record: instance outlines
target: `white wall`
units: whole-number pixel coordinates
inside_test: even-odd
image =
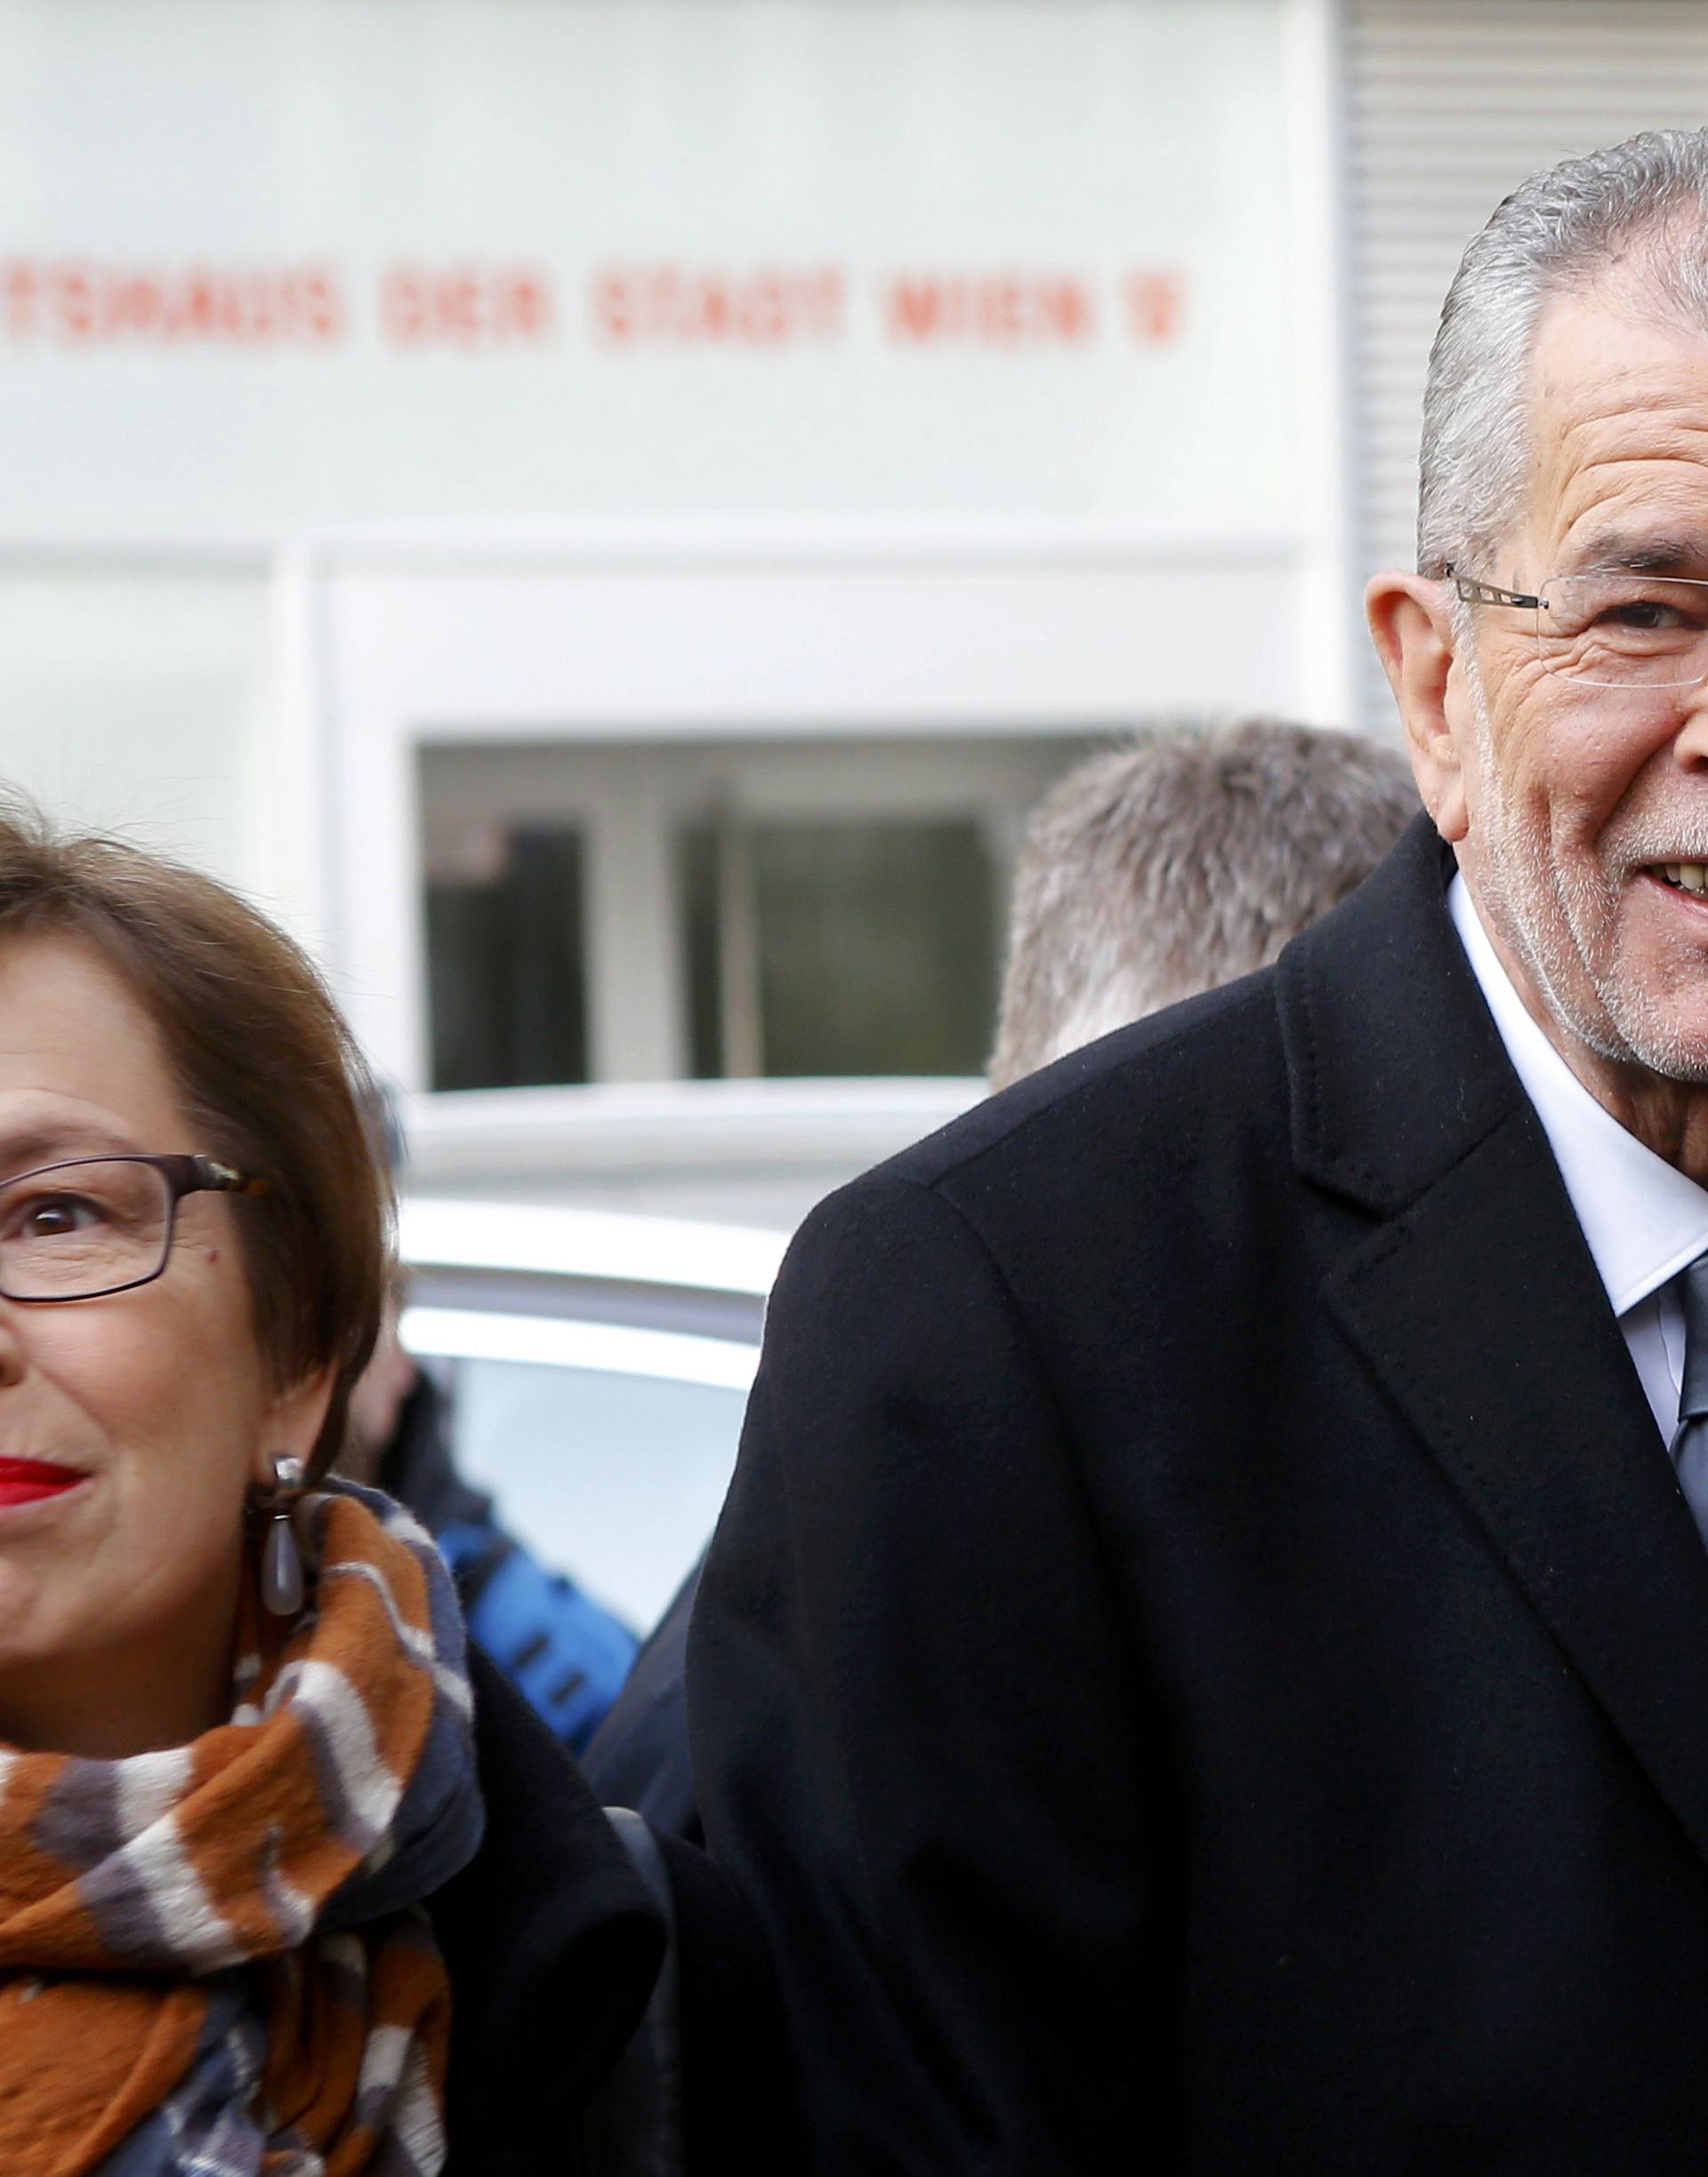
[[[0,0],[0,415],[6,422],[0,536],[269,539],[348,521],[759,514],[1092,518],[1273,531],[1296,507],[1291,323],[1294,278],[1283,72],[1286,0]]]
[[[252,887],[263,896],[290,891],[289,839],[278,821],[289,751],[271,730],[271,604],[265,567],[118,563],[108,559],[34,561],[0,557],[0,779],[25,790],[68,824],[120,830]]]
[[[1328,304],[1326,91],[1334,0],[0,0],[0,770],[70,817],[125,828],[241,880],[301,923],[310,891],[305,755],[290,737],[303,706],[280,693],[264,567],[299,532],[370,520],[715,523],[731,518],[1138,525],[1169,535],[1296,538],[1308,562],[1311,619],[1337,639],[1333,389],[1319,370]],[[419,337],[387,305],[399,266],[434,267],[455,301],[466,275],[477,318]],[[334,331],[278,294],[307,266],[340,296]],[[547,306],[506,329],[490,305],[518,269],[537,280]],[[928,335],[896,322],[900,281],[939,295]],[[679,283],[669,310],[635,301],[661,268]],[[1050,314],[1065,282],[1085,300],[1083,322]],[[801,280],[834,272],[834,310]]]

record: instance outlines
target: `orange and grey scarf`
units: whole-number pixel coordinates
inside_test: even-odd
[[[304,1615],[278,1631],[246,1607],[230,1720],[185,1746],[109,1762],[0,1748],[0,2170],[14,2177],[410,2177],[440,2171],[450,1990],[422,1902],[471,1858],[481,1833],[463,1637],[449,1577],[430,1539],[401,1509],[375,1494],[334,1483],[299,1514],[317,1573]]]

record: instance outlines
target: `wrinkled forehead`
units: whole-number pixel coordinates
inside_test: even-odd
[[[1531,354],[1528,391],[1530,471],[1526,511],[1511,544],[1528,581],[1596,565],[1708,577],[1708,324],[1699,328],[1626,278],[1587,294],[1559,294],[1541,312]]]

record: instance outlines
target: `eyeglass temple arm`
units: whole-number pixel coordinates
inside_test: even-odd
[[[224,1191],[258,1197],[269,1196],[273,1190],[266,1179],[244,1173],[206,1156],[196,1154],[184,1160],[198,1190]]]
[[[1458,575],[1450,566],[1445,572],[1453,580],[1457,595],[1464,601],[1514,607],[1534,610],[1548,609],[1545,601],[1537,595],[1504,589]]]

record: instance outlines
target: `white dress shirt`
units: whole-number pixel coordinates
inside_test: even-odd
[[[1455,875],[1447,891],[1448,908],[1510,1059],[1543,1128],[1663,1438],[1670,1445],[1678,1420],[1683,1367],[1684,1317],[1675,1278],[1683,1267],[1708,1248],[1708,1193],[1623,1128],[1583,1085],[1528,1012],[1492,946],[1464,879]]]

